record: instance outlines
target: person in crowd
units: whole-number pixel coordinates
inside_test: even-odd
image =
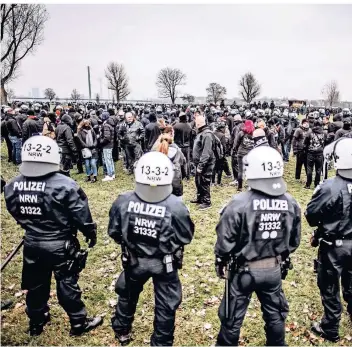
[[[149,122],[145,127],[145,140],[144,138],[145,149],[147,152],[150,151],[157,140],[161,133],[160,127],[159,127],[155,113],[149,113],[149,110],[148,112],[149,118]]]
[[[237,135],[234,142],[233,151],[237,153],[238,171],[238,191],[241,191],[243,187],[243,170],[244,172],[243,163],[243,157],[248,154],[251,149],[253,149],[254,145],[253,137],[253,133],[255,129],[253,122],[250,120],[246,120],[242,128]]]
[[[295,179],[300,181],[301,177],[302,166],[304,166],[306,174],[307,174],[307,151],[304,145],[305,138],[309,133],[309,123],[307,119],[302,119],[300,127],[296,130],[293,136],[292,144],[293,148],[293,153],[296,157],[296,160]]]
[[[215,137],[216,136],[220,143],[222,148],[222,155],[220,158],[216,158],[215,164],[212,175],[212,184],[222,185],[221,184],[222,176],[224,169],[224,163],[226,160],[226,155],[225,151],[227,143],[225,135],[225,131],[226,125],[225,121],[218,121],[216,124],[216,128],[214,132]]]
[[[120,134],[123,133],[123,138],[125,142],[125,148],[126,160],[128,165],[127,169],[129,174],[133,174],[134,167],[134,163],[141,157],[142,153],[142,149],[141,144],[144,139],[145,131],[142,124],[137,120],[136,120],[134,115],[130,112],[125,113],[125,120],[124,124],[120,128]]]
[[[113,159],[112,152],[114,145],[114,138],[115,130],[114,126],[115,124],[114,120],[110,116],[108,112],[103,112],[102,117],[103,124],[102,126],[100,138],[100,143],[102,150],[103,154],[102,159],[103,157],[103,164],[105,168],[106,172],[106,176],[101,180],[104,182],[111,181],[115,179],[115,165]]]
[[[56,118],[54,113],[48,113],[44,118],[44,122],[42,135],[50,137],[51,139],[55,139],[56,135],[55,136],[56,122]]]
[[[319,184],[323,167],[323,152],[326,139],[326,134],[324,134],[322,123],[319,119],[314,122],[314,126],[304,139],[304,149],[307,153],[307,180],[304,189],[310,189],[311,184],[312,182],[313,170],[315,167],[315,177],[314,184],[316,188]]]
[[[187,121],[187,116],[185,112],[180,112],[179,117],[179,121],[173,126],[174,130],[174,141],[176,145],[180,148],[183,154],[186,159],[186,168],[185,177],[188,181],[190,178],[190,162],[191,158],[190,154],[190,150],[192,139],[191,140],[192,134],[192,129],[190,125]]]
[[[199,204],[199,210],[205,210],[211,208],[211,202],[210,189],[212,173],[215,165],[216,158],[214,152],[214,141],[215,141],[213,133],[207,125],[204,115],[198,113],[195,117],[195,124],[198,131],[193,147],[193,159],[196,169],[195,181],[197,190],[197,197],[190,202],[192,203]]]
[[[164,130],[155,143],[152,148],[153,151],[157,151],[167,155],[173,164],[174,176],[173,175],[172,188],[173,186],[172,194],[182,199],[183,193],[183,184],[182,179],[185,175],[186,167],[186,159],[183,154],[181,150],[174,142],[174,131],[171,125],[167,125]]]
[[[77,149],[75,145],[73,131],[71,127],[73,126],[73,120],[68,114],[64,114],[61,118],[61,121],[57,127],[56,126],[55,135],[56,141],[61,151],[61,158],[60,163],[62,175],[63,174],[67,176],[70,177],[70,172],[72,165],[73,160],[77,155]]]
[[[94,183],[97,182],[98,170],[97,171],[98,152],[97,145],[98,143],[96,134],[92,127],[89,119],[84,119],[78,127],[78,138],[80,142],[80,146],[82,149],[82,156],[85,162],[86,176],[87,176],[85,181]]]

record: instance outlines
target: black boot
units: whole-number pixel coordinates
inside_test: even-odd
[[[2,301],[1,302],[1,311],[4,310],[8,309],[9,308],[13,305],[13,301],[9,299],[6,300]]]
[[[85,182],[90,182],[91,181],[91,177],[89,176],[87,176],[85,180]]]
[[[96,317],[88,318],[87,318],[85,322],[82,324],[71,325],[70,336],[79,336],[94,329],[103,323],[103,318],[99,316]]]
[[[93,183],[97,182],[97,178],[95,175],[91,181],[91,183]]]
[[[316,334],[320,336],[329,341],[334,342],[338,342],[340,338],[338,335],[332,336],[326,333],[321,327],[320,323],[316,322],[314,322],[311,328],[312,331]]]
[[[44,326],[49,322],[50,322],[50,314],[48,311],[44,316],[44,320],[42,323],[38,324],[32,323],[30,321],[29,328],[29,332],[30,336],[40,336],[43,331]]]
[[[116,332],[115,331],[115,336],[116,338],[122,346],[124,346],[128,344],[132,341],[132,335],[131,331],[125,330],[124,331]]]

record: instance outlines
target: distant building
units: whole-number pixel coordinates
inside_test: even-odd
[[[40,93],[39,88],[32,88],[32,98],[40,98]]]

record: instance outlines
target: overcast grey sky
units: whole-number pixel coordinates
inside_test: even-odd
[[[45,41],[34,54],[23,61],[19,78],[11,84],[17,95],[21,94],[27,96],[33,87],[38,87],[41,92],[47,87],[53,88],[60,97],[68,97],[73,88],[88,96],[87,65],[91,66],[92,94],[100,92],[100,77],[102,81],[103,97],[108,97],[104,69],[111,60],[124,64],[130,79],[131,99],[140,99],[157,96],[155,81],[158,70],[167,66],[180,68],[187,76],[187,84],[180,90],[198,96],[205,96],[205,89],[210,82],[217,82],[227,88],[227,97],[238,97],[238,81],[242,73],[249,71],[254,73],[262,85],[262,96],[275,97],[292,97],[306,99],[320,98],[323,85],[332,78],[337,80],[343,100],[352,100],[352,5],[284,5],[47,5],[51,17],[45,27]]]

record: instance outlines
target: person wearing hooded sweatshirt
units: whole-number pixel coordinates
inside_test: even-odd
[[[97,143],[97,136],[91,125],[90,119],[85,119],[78,127],[78,135],[77,137],[80,142],[80,146],[87,154],[82,157],[87,156],[84,158],[85,164],[86,173],[87,177],[85,181],[94,183],[97,182],[97,176],[98,172],[97,167],[98,156]],[[83,149],[89,149],[87,150]]]
[[[23,123],[22,130],[22,135],[23,133],[22,139],[23,143],[32,136],[39,135],[41,134],[41,126],[40,126],[38,117],[35,115],[33,110],[29,110],[27,114],[27,120]]]
[[[326,135],[323,129],[322,123],[320,120],[316,120],[313,127],[311,132],[305,137],[304,142],[304,147],[307,152],[307,180],[306,184],[304,188],[309,189],[312,182],[313,169],[315,168],[315,178],[314,183],[316,188],[319,184],[322,171],[324,158],[323,154],[324,146],[326,139]]]
[[[238,172],[238,191],[241,191],[243,186],[243,157],[248,154],[251,149],[253,149],[254,145],[253,136],[252,136],[255,129],[253,122],[250,120],[246,120],[242,129],[240,130],[235,139],[233,149],[236,154],[237,152]]]
[[[351,118],[348,117],[343,119],[343,128],[340,129],[336,131],[334,141],[335,139],[335,141],[351,131]]]
[[[190,177],[190,150],[192,133],[192,129],[190,125],[187,121],[187,116],[185,112],[180,112],[179,117],[179,122],[173,126],[174,130],[174,141],[181,150],[186,159],[186,169],[185,176],[188,181]]]
[[[174,175],[172,183],[172,194],[178,197],[182,200],[183,192],[183,188],[182,177],[184,176],[186,169],[186,159],[181,150],[174,142],[174,132],[172,126],[167,125],[164,130],[164,131],[158,138],[150,150],[157,151],[167,155],[173,164],[174,170]]]
[[[150,151],[161,133],[161,131],[157,122],[157,118],[155,114],[156,113],[150,113],[150,115],[148,111],[149,117],[149,122],[145,127],[145,134],[144,143],[145,151],[148,152]]]
[[[103,124],[101,131],[100,140],[100,144],[103,151],[103,164],[105,168],[104,173],[106,170],[106,175],[104,179],[102,179],[103,182],[108,181],[112,181],[115,177],[115,168],[113,159],[112,154],[114,143],[115,125],[114,118],[110,117],[108,112],[103,112],[102,116]]]
[[[61,173],[69,177],[70,177],[70,171],[72,164],[73,158],[77,156],[77,149],[75,145],[72,127],[73,121],[68,114],[64,114],[61,118],[61,121],[55,130],[55,134],[56,140],[58,145],[61,150],[61,154],[60,167]]]

